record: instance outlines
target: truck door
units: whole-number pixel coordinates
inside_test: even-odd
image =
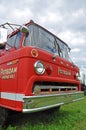
[[[18,66],[19,62],[17,54],[18,50],[20,46],[20,42],[21,34],[19,31],[18,33],[9,38],[7,42],[12,46],[16,48],[13,52],[11,47],[7,45],[6,47],[7,51],[7,55],[6,53],[2,58],[3,60],[1,61],[3,61],[1,65],[0,71],[1,75],[0,74],[1,78],[1,102],[4,106],[5,105],[12,107],[16,107],[16,103],[17,87],[18,83],[17,82],[18,78],[17,80],[18,72]]]

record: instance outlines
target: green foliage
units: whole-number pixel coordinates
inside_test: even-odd
[[[24,115],[24,117],[20,120],[25,120],[21,122],[23,123],[18,124],[19,118],[16,119],[16,123],[12,124],[12,123],[8,126],[7,130],[86,130],[86,96],[85,99],[77,102],[72,103],[62,106],[61,107],[59,111],[55,110],[57,109],[53,110],[51,108],[51,112],[50,110],[48,111],[36,113]]]

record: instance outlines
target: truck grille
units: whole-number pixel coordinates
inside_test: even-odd
[[[55,83],[49,83],[51,82],[47,83],[43,82],[44,83],[39,84],[41,83],[35,83],[33,89],[33,94],[36,95],[41,95],[54,94],[65,93],[69,92],[67,93],[72,92],[76,92],[78,90],[77,85],[66,84],[64,83],[65,84]]]

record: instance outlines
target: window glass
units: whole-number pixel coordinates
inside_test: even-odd
[[[17,49],[18,49],[20,45],[21,33],[21,32],[16,33],[18,34],[11,36],[13,37],[8,38],[7,42],[9,45],[6,45],[6,48],[9,49],[12,47],[8,46],[11,45],[11,46],[16,48]]]
[[[30,25],[29,28],[29,35],[30,36],[26,37],[24,45],[27,46],[27,45],[39,47],[40,48],[48,51],[53,53],[55,50],[54,41],[54,37],[42,29],[40,28],[37,27],[39,26]]]
[[[33,46],[37,47],[41,49],[43,49],[47,51],[60,56],[61,57],[67,59],[65,60],[69,60],[70,59],[68,53],[69,49],[67,45],[58,38],[44,29],[39,26],[37,26],[34,24],[28,26],[29,31],[29,35],[25,38],[24,46]]]

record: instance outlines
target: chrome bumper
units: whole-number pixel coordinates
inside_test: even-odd
[[[84,99],[84,93],[80,91],[81,92],[66,93],[62,94],[61,92],[61,94],[47,95],[33,96],[25,96],[23,99],[24,103],[23,101],[23,111],[24,113],[28,112],[27,113],[39,111],[44,110],[51,108],[60,106],[66,103],[68,103],[76,101],[83,99]]]

